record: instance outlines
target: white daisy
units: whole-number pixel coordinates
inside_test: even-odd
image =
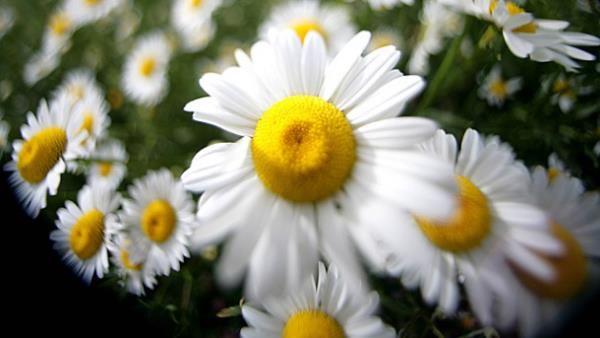
[[[561,252],[562,248],[551,236],[545,214],[537,208],[529,195],[530,180],[527,171],[520,163],[515,161],[512,150],[496,138],[482,139],[476,131],[469,129],[464,135],[460,152],[458,152],[455,138],[440,131],[429,141],[422,145],[423,151],[433,154],[455,166],[455,173],[460,189],[457,199],[459,207],[448,221],[438,222],[383,205],[378,206],[375,210],[364,214],[369,226],[365,231],[374,235],[375,244],[366,255],[393,275],[401,275],[403,283],[410,288],[420,286],[423,299],[430,304],[438,303],[443,312],[453,313],[458,305],[459,298],[458,280],[464,278],[464,286],[473,311],[484,325],[490,324],[492,319],[491,306],[495,297],[510,298],[510,289],[506,288],[503,271],[507,270],[505,258],[510,259],[521,268],[547,280],[553,276],[552,270],[533,254],[533,249],[553,253]],[[383,251],[380,259],[373,248]],[[502,257],[499,263],[491,264],[497,257]]]
[[[108,244],[108,248],[111,254],[111,260],[117,269],[117,274],[121,279],[122,286],[126,288],[128,292],[141,296],[145,294],[145,288],[149,289],[153,289],[157,282],[156,277],[156,272],[149,268],[145,262],[145,256],[138,261],[133,261],[130,256],[130,251],[133,244],[137,240],[131,240],[128,234],[122,233],[118,233],[113,241]]]
[[[291,29],[295,32],[303,43],[309,31],[313,31],[319,33],[323,38],[330,53],[335,53],[341,49],[347,41],[351,39],[356,32],[356,28],[352,21],[347,7],[325,4],[321,4],[315,0],[297,0],[285,2],[273,8],[270,15],[264,22],[259,29],[259,34],[262,39],[267,39],[269,35],[272,31],[281,31],[287,29]]]
[[[52,101],[49,108],[43,99],[40,104],[36,116],[30,111],[27,116],[27,124],[21,127],[21,134],[24,139],[15,141],[13,147],[12,161],[6,164],[5,169],[12,172],[9,180],[15,189],[26,210],[32,217],[36,217],[41,209],[46,207],[46,194],[55,195],[60,182],[60,176],[65,170],[67,161],[87,155],[82,143],[88,133],[78,133],[82,122],[82,118],[73,117],[72,106],[66,96],[62,96]]]
[[[35,53],[27,62],[24,67],[23,73],[23,77],[24,81],[28,86],[32,86],[40,80],[48,75],[57,68],[60,62],[60,57],[57,53],[47,52],[43,50],[42,51]]]
[[[221,6],[222,0],[175,0],[172,5],[171,18],[171,23],[178,33],[183,46],[186,51],[193,52],[203,49],[213,37],[215,32],[215,26],[212,20],[212,13]]]
[[[562,74],[552,83],[552,93],[551,102],[558,105],[562,112],[565,113],[571,111],[574,106],[577,99],[577,94],[574,88],[575,88],[574,81],[568,79]]]
[[[194,27],[189,27],[185,30],[179,31],[179,36],[182,48],[188,52],[196,52],[201,50],[205,48],[208,43],[213,39],[216,29],[213,20],[209,18],[203,21],[202,24]]]
[[[75,21],[79,24],[84,25],[101,19],[109,15],[116,8],[123,3],[123,0],[65,0],[65,10],[69,12]]]
[[[107,243],[111,235],[115,230],[116,215],[114,213],[120,206],[120,196],[111,189],[100,185],[85,186],[79,191],[76,204],[70,201],[65,202],[65,207],[57,211],[58,220],[56,222],[57,229],[50,234],[50,239],[55,242],[54,248],[62,254],[65,261],[85,282],[90,283],[94,275],[101,279],[108,270],[108,263]]]
[[[87,180],[88,184],[96,183],[112,187],[113,189],[117,188],[123,179],[127,171],[126,164],[128,157],[125,148],[122,143],[117,140],[109,140],[100,144],[91,155],[94,162],[90,165]]]
[[[375,291],[362,297],[343,280],[334,266],[330,266],[327,272],[323,264],[319,263],[317,280],[312,276],[304,281],[303,286],[290,292],[286,298],[278,299],[266,299],[261,302],[266,311],[261,311],[250,305],[243,305],[242,310],[243,317],[250,327],[242,328],[240,334],[242,338],[313,337],[342,338],[346,337],[361,338],[373,337],[382,338],[396,338],[395,330],[373,315],[378,306],[379,299]]]
[[[1,120],[2,116],[1,112],[0,115],[0,159],[8,146],[8,137],[10,129],[10,126],[8,122]]]
[[[194,226],[193,205],[192,201],[185,191],[181,182],[175,180],[169,170],[150,171],[144,178],[136,180],[128,190],[131,199],[123,201],[123,210],[120,216],[124,232],[128,233],[132,240],[136,240],[129,253],[132,261],[140,261],[144,256],[146,268],[161,274],[167,275],[171,269],[177,271],[185,257],[189,257],[188,246],[189,236]]]
[[[42,43],[42,52],[53,54],[51,53],[61,54],[67,49],[72,35],[78,27],[71,13],[67,11],[64,7],[60,7],[50,14],[49,20],[45,31]]]
[[[108,115],[109,108],[107,103],[104,98],[96,94],[92,94],[87,96],[76,105],[73,114],[82,117],[82,123],[79,128],[79,132],[86,132],[87,135],[82,144],[87,150],[89,152],[93,151],[97,140],[103,138],[110,124],[110,119]]]
[[[161,32],[154,32],[146,35],[138,39],[132,51],[128,57],[125,64],[122,79],[122,85],[128,97],[139,104],[150,106],[155,105],[161,101],[167,92],[168,84],[167,74],[169,61],[171,54],[171,48],[165,34]]]
[[[399,5],[399,4],[412,5],[414,4],[414,0],[365,0],[368,1],[372,9],[379,10],[390,9]]]
[[[548,158],[548,178],[551,182],[557,177],[561,175],[565,175],[570,176],[570,172],[567,169],[564,163],[558,156],[556,153],[551,153]]]
[[[14,10],[10,7],[5,6],[1,6],[0,9],[0,40],[13,26],[15,21],[15,17]]]
[[[65,94],[68,95],[73,103],[82,101],[90,97],[97,97],[104,98],[104,92],[96,81],[94,72],[88,69],[77,69],[69,72],[65,77],[58,89],[53,93],[55,97]]]
[[[499,107],[503,105],[505,100],[512,95],[522,87],[522,79],[518,78],[504,79],[501,72],[501,66],[497,63],[484,80],[482,85],[479,89],[478,93],[480,97],[486,100],[490,106],[495,106]]]
[[[217,269],[218,278],[224,287],[237,286],[248,269],[246,293],[250,299],[261,299],[266,295],[281,294],[287,286],[293,290],[315,269],[320,253],[339,268],[351,280],[359,280],[363,274],[343,219],[362,207],[366,199],[382,199],[403,208],[441,218],[447,217],[454,208],[453,201],[456,186],[448,164],[413,150],[411,146],[429,138],[436,131],[435,123],[427,119],[412,117],[396,117],[407,103],[423,89],[424,81],[418,76],[403,76],[395,67],[401,54],[392,45],[362,56],[371,38],[368,32],[359,33],[329,62],[322,35],[309,31],[303,44],[291,29],[274,36],[272,41],[260,41],[251,48],[251,58],[239,49],[235,55],[240,66],[228,68],[223,74],[204,74],[199,83],[208,96],[189,102],[184,109],[193,112],[195,120],[215,125],[242,137],[238,142],[210,145],[196,155],[190,167],[181,177],[187,190],[204,192],[199,202],[198,218],[201,225],[193,236],[193,246],[200,251],[205,243],[215,243],[231,235]]]
[[[572,46],[595,46],[600,45],[600,39],[592,35],[574,32],[563,32],[570,24],[565,21],[541,19],[536,19],[532,14],[527,12],[513,1],[495,0],[438,0],[441,2],[447,4],[467,13],[491,22],[501,29],[505,42],[513,54],[520,58],[528,57],[534,61],[543,62],[553,61],[559,63],[569,71],[575,71],[581,66],[572,59],[588,61],[595,60],[595,56]]]

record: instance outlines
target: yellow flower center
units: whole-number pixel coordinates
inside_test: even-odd
[[[65,34],[69,30],[71,26],[71,21],[67,15],[63,13],[57,13],[50,16],[49,26],[51,31],[56,35],[61,36]]]
[[[85,96],[85,91],[83,86],[78,84],[73,84],[69,86],[68,86],[67,90],[69,94],[78,100],[82,100]]]
[[[84,145],[92,134],[93,132],[94,117],[92,113],[86,113],[83,121],[77,133],[79,134],[80,133],[84,131],[84,130],[87,131],[87,137],[81,141],[81,145],[82,143]]]
[[[273,192],[288,200],[296,202],[314,202],[327,197],[340,189],[350,174],[355,161],[355,142],[351,126],[343,113],[333,105],[318,97],[310,96],[291,96],[276,103],[264,112],[256,127],[252,143],[252,157],[257,174],[265,186]]]
[[[383,33],[379,32],[381,33],[375,33],[372,38],[371,43],[373,49],[377,49],[383,47],[391,45],[394,45],[394,38],[389,34],[391,33]]]
[[[319,310],[303,310],[292,315],[287,321],[282,334],[282,338],[345,338],[346,336],[343,329],[335,318]]]
[[[56,127],[49,127],[40,131],[24,143],[18,155],[17,162],[17,168],[21,177],[26,181],[32,184],[36,184],[42,181],[57,163],[66,150],[67,142],[67,137],[66,133],[62,128]]]
[[[510,16],[513,16],[518,14],[525,13],[525,10],[511,1],[505,1],[505,7]],[[537,27],[533,21],[529,23],[513,29],[513,32],[524,33],[534,33],[537,31]],[[489,11],[491,15],[494,12],[498,4],[498,0],[492,0],[490,4]]]
[[[549,168],[547,173],[549,182],[552,183],[557,177],[561,175],[561,170],[557,168],[553,167]]]
[[[130,261],[128,252],[126,250],[122,249],[121,248],[120,254],[120,258],[123,265],[126,269],[133,271],[139,271],[142,269],[142,265],[143,264],[139,263],[134,264]]]
[[[104,177],[108,177],[111,173],[113,168],[113,164],[110,162],[102,162],[98,164],[98,167],[100,175]]]
[[[505,83],[502,79],[498,79],[493,81],[492,82],[489,86],[489,89],[492,94],[497,97],[500,98],[504,99],[507,95],[507,88],[506,81]]]
[[[561,300],[570,298],[578,293],[584,286],[588,276],[587,260],[581,247],[571,233],[558,223],[553,223],[551,230],[556,239],[562,242],[565,250],[564,255],[558,257],[545,255],[540,253],[537,254],[548,264],[553,267],[556,274],[555,279],[549,282],[540,280],[524,271],[513,264],[511,265],[517,276],[523,284],[532,292],[541,297]]]
[[[436,222],[423,217],[415,216],[416,222],[427,238],[435,245],[441,249],[455,253],[459,253],[468,251],[479,246],[486,237],[490,234],[492,221],[491,211],[485,196],[470,180],[463,176],[458,176],[457,181],[459,186],[460,192],[458,207],[451,219],[446,223]]]
[[[92,209],[79,218],[73,226],[71,230],[69,241],[70,247],[77,257],[83,260],[93,257],[99,250],[104,240],[104,214],[96,209]]]
[[[162,243],[169,239],[175,228],[177,220],[175,211],[167,201],[160,199],[156,199],[147,205],[143,213],[141,223],[143,232],[153,241],[158,243]]]
[[[290,24],[290,28],[293,29],[300,39],[302,43],[303,43],[309,31],[314,31],[319,33],[325,40],[327,36],[325,31],[319,23],[312,19],[300,19],[295,21]]]
[[[189,5],[193,8],[198,8],[203,5],[203,0],[190,0],[189,3]]]
[[[84,0],[84,3],[89,6],[94,6],[102,2],[102,0]]]
[[[152,57],[147,57],[142,60],[142,61],[139,66],[139,71],[141,75],[145,77],[149,77],[155,71],[156,65],[156,59]]]

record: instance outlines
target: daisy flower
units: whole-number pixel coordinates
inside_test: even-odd
[[[467,13],[491,22],[501,29],[505,41],[508,47],[514,55],[520,58],[529,58],[534,61],[543,62],[553,61],[562,65],[569,71],[575,71],[581,66],[572,59],[588,61],[595,60],[595,56],[573,46],[595,46],[600,45],[600,39],[592,35],[581,33],[564,31],[569,25],[567,21],[540,19],[536,19],[532,14],[527,12],[513,1],[495,0],[440,0],[440,2],[447,4]]]
[[[171,14],[171,23],[178,33],[184,49],[189,52],[194,52],[203,49],[213,38],[215,31],[215,26],[212,20],[212,13],[221,6],[222,0],[174,0]]]
[[[98,183],[116,189],[123,179],[127,171],[126,164],[128,157],[125,148],[122,143],[117,140],[109,140],[99,145],[91,155],[91,158],[95,161],[90,165],[87,180],[88,184]]]
[[[40,80],[45,77],[57,68],[60,62],[60,56],[56,53],[43,50],[34,54],[28,61],[24,66],[23,75],[24,82],[29,86],[32,86]]]
[[[171,48],[165,34],[161,32],[154,32],[146,35],[138,39],[131,53],[127,58],[124,68],[122,80],[122,86],[126,94],[136,103],[148,106],[153,106],[160,102],[166,94],[168,85],[167,73],[169,60],[171,55]]]
[[[548,175],[548,179],[552,182],[555,178],[559,176],[564,175],[570,176],[570,172],[567,169],[564,163],[558,156],[556,153],[551,153],[548,158],[548,169],[547,173]]]
[[[116,215],[114,213],[120,204],[120,195],[115,193],[112,189],[100,185],[84,186],[78,194],[77,204],[67,200],[64,207],[57,211],[58,220],[56,222],[57,229],[50,234],[50,239],[55,243],[53,247],[62,254],[64,260],[86,283],[90,283],[94,275],[101,279],[108,270],[108,261],[107,242],[110,236],[115,230]]]
[[[110,119],[108,115],[109,108],[107,103],[104,98],[95,93],[94,93],[87,96],[76,105],[73,114],[82,117],[82,123],[79,128],[78,133],[86,132],[86,138],[82,141],[82,145],[90,152],[94,150],[96,141],[103,137],[110,124]]]
[[[87,133],[80,133],[79,128],[82,122],[82,118],[73,117],[72,106],[64,95],[52,101],[49,109],[45,99],[41,101],[36,116],[30,111],[27,116],[27,124],[21,127],[21,134],[24,140],[18,140],[13,143],[12,161],[6,164],[5,169],[11,172],[9,180],[30,216],[36,217],[41,209],[46,207],[46,194],[55,195],[60,182],[60,177],[66,168],[66,162],[86,155],[86,151],[82,144],[83,140],[87,137]]]
[[[14,10],[9,7],[4,6],[0,7],[0,39],[12,28],[14,24],[15,18]]]
[[[490,106],[501,107],[504,103],[505,100],[519,90],[522,86],[522,79],[518,78],[504,79],[501,73],[501,69],[500,65],[495,65],[484,80],[483,83],[478,92],[479,96],[487,101]]]
[[[414,213],[409,214],[400,210],[383,205],[362,215],[369,221],[367,231],[373,233],[374,248],[381,249],[386,259],[379,259],[383,268],[393,275],[401,275],[403,283],[411,289],[420,286],[423,299],[430,304],[438,303],[441,310],[450,314],[456,310],[459,300],[459,279],[464,279],[464,286],[473,311],[485,326],[492,322],[491,306],[495,297],[512,299],[504,281],[506,268],[505,259],[509,259],[525,271],[546,280],[552,278],[554,272],[534,254],[533,249],[548,253],[561,252],[562,248],[550,235],[546,215],[537,207],[529,194],[530,181],[527,170],[515,159],[511,148],[494,137],[485,140],[474,130],[468,129],[463,138],[460,153],[454,137],[438,130],[435,137],[421,145],[423,151],[435,155],[453,165],[460,192],[456,195],[458,206],[453,216],[444,222],[438,222]],[[502,257],[500,263],[492,264],[496,257]],[[367,257],[377,257],[378,253],[370,252]]]
[[[2,113],[0,113],[0,157],[2,156],[8,145],[8,137],[10,129],[10,125],[5,121],[1,120],[2,116]]]
[[[250,305],[243,305],[242,310],[242,315],[250,327],[241,328],[241,338],[266,337],[316,337],[339,338],[349,337],[358,338],[376,337],[381,338],[396,338],[395,330],[373,315],[378,306],[379,299],[375,291],[360,298],[340,276],[335,266],[330,266],[327,272],[323,263],[319,263],[317,280],[312,276],[305,281],[302,287],[295,290],[282,299],[267,299],[262,302],[266,311],[262,311]]]
[[[436,218],[444,218],[451,214],[456,186],[448,164],[414,150],[412,146],[427,139],[436,131],[436,124],[428,119],[413,117],[396,117],[407,103],[423,89],[424,82],[419,76],[404,76],[394,68],[400,57],[399,51],[390,46],[362,55],[369,43],[370,33],[360,32],[329,62],[323,37],[315,32],[308,32],[303,44],[292,29],[273,36],[273,41],[260,41],[251,48],[251,57],[238,49],[236,57],[239,67],[230,67],[221,74],[207,73],[200,80],[200,85],[209,96],[189,102],[184,109],[194,113],[193,118],[222,128],[241,137],[237,142],[210,145],[199,152],[181,178],[187,190],[203,193],[199,202],[198,218],[201,225],[193,235],[192,245],[197,249],[229,237],[216,273],[223,287],[233,287],[239,283],[247,270],[246,293],[250,299],[260,299],[267,295],[281,294],[286,287],[295,288],[316,268],[320,252],[351,280],[360,280],[362,271],[343,218],[362,208],[365,200],[378,199]]]
[[[74,20],[71,13],[67,11],[64,7],[60,7],[51,14],[45,31],[42,43],[42,50],[48,53],[55,53],[60,54],[66,49],[72,35],[78,27],[77,23]]]
[[[179,36],[182,47],[184,51],[189,52],[196,52],[201,50],[205,48],[206,46],[213,38],[216,30],[215,25],[212,19],[208,18],[199,25],[194,27],[190,27],[186,29],[179,32]]]
[[[577,99],[577,94],[574,89],[574,84],[571,80],[566,78],[562,73],[552,84],[552,93],[551,102],[558,105],[562,112],[565,113],[571,111]]]
[[[121,279],[120,284],[127,289],[127,291],[136,295],[141,296],[145,294],[145,288],[149,289],[153,289],[157,282],[155,271],[150,270],[145,261],[145,256],[137,261],[133,261],[130,256],[130,251],[132,246],[136,241],[129,238],[129,234],[119,233],[115,236],[115,240],[108,243],[108,248],[111,255],[111,260],[117,269],[116,273]]]
[[[54,93],[54,97],[62,95],[68,95],[72,102],[74,103],[82,101],[90,97],[97,97],[104,98],[104,92],[96,81],[94,72],[88,69],[78,69],[69,72],[65,77],[61,84]]]
[[[116,8],[123,3],[123,0],[65,0],[65,9],[73,18],[78,24],[83,25],[99,20],[109,15]]]
[[[402,3],[403,4],[408,5],[412,5],[414,4],[414,0],[365,0],[368,1],[372,9],[379,10],[390,9],[395,7]]]
[[[351,19],[350,14],[346,7],[332,5],[322,4],[315,0],[298,0],[294,1],[288,1],[281,4],[272,9],[270,16],[264,22],[259,29],[259,34],[262,39],[267,39],[271,31],[279,31],[287,29],[293,29],[303,44],[307,36],[308,32],[313,31],[319,33],[323,38],[326,43],[329,52],[334,53],[340,50],[343,45],[355,34],[356,28]]]
[[[128,191],[131,199],[124,200],[120,219],[123,224],[123,231],[129,234],[131,240],[136,240],[129,253],[130,257],[133,261],[140,261],[144,256],[146,268],[161,274],[167,275],[171,269],[177,271],[185,257],[189,257],[188,246],[188,238],[194,225],[193,206],[192,201],[185,191],[181,182],[175,180],[171,173],[165,169],[157,171],[151,171],[144,177],[135,181]]]

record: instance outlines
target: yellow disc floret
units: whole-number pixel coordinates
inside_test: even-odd
[[[141,224],[142,229],[148,238],[157,243],[162,243],[169,239],[175,229],[177,220],[175,211],[171,205],[167,201],[160,199],[156,199],[147,205],[142,215]]]
[[[486,197],[470,180],[463,176],[458,176],[457,179],[460,190],[460,194],[458,207],[452,218],[446,223],[438,223],[423,217],[415,217],[416,222],[427,238],[434,244],[441,249],[455,253],[459,253],[468,251],[479,246],[485,238],[489,235],[491,230],[492,216]]]
[[[100,175],[104,177],[108,177],[111,173],[113,168],[113,164],[110,162],[102,162],[98,164],[98,168]]]
[[[495,96],[502,99],[506,98],[508,91],[506,82],[501,79],[497,79],[497,80],[492,81],[489,87],[490,92]]]
[[[156,59],[152,57],[145,57],[141,62],[139,66],[139,71],[142,76],[147,77],[151,76],[154,71],[156,67],[156,63],[157,63]]]
[[[565,252],[560,256],[551,256],[538,253],[541,258],[554,269],[555,277],[552,281],[543,281],[525,272],[513,264],[511,264],[520,280],[527,288],[540,297],[562,300],[570,298],[577,294],[583,287],[587,279],[587,261],[583,251],[578,242],[571,233],[558,223],[553,223],[551,230],[555,238],[562,242]]]
[[[143,268],[141,263],[132,263],[130,259],[129,260],[129,255],[127,251],[123,249],[121,249],[120,254],[120,258],[123,265],[126,269],[133,271],[139,271]]]
[[[62,13],[56,13],[51,16],[49,20],[49,24],[50,30],[54,35],[61,36],[65,34],[71,27],[71,20],[66,14]]]
[[[344,338],[346,337],[343,329],[335,318],[319,310],[306,310],[295,313],[291,316],[286,323],[282,334],[282,338]]]
[[[351,172],[355,161],[355,142],[351,126],[343,113],[333,105],[318,97],[310,96],[292,96],[278,102],[266,110],[257,124],[252,142],[252,157],[257,174],[265,186],[273,192],[288,200],[296,202],[314,202],[330,196],[341,188]]]
[[[202,5],[203,1],[204,0],[189,0],[189,3],[192,8],[198,8]]]
[[[509,1],[505,1],[505,7],[510,16],[519,15],[517,14],[525,13],[524,9],[517,5],[513,2]],[[535,33],[537,30],[537,25],[533,22],[531,22],[516,28],[512,32],[525,33]],[[498,4],[498,0],[492,0],[490,3],[489,11],[491,15],[496,9]]]
[[[290,28],[295,31],[295,32],[303,43],[306,37],[309,31],[314,31],[318,33],[326,40],[326,32],[320,24],[314,20],[310,19],[300,19],[295,21],[290,24]]]
[[[32,184],[36,184],[44,180],[49,172],[57,163],[66,150],[67,142],[67,135],[64,129],[57,127],[48,127],[38,132],[23,144],[17,159],[17,168],[21,177],[26,181]]]
[[[71,249],[76,256],[83,260],[93,257],[99,250],[104,240],[104,214],[96,209],[92,209],[80,217],[72,227],[69,239],[69,244]]]

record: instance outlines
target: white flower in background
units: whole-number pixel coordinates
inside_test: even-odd
[[[15,16],[14,11],[12,8],[5,6],[1,6],[0,9],[0,39],[13,27],[15,20]]]
[[[153,106],[160,102],[167,93],[168,85],[167,73],[168,69],[168,65],[171,55],[171,47],[164,33],[160,32],[154,32],[146,35],[138,39],[126,61],[123,72],[122,81],[122,86],[127,96],[136,103],[148,106]]]
[[[518,78],[504,79],[501,72],[501,66],[497,63],[484,80],[482,85],[479,89],[478,93],[480,97],[486,100],[490,106],[495,106],[500,107],[504,104],[505,100],[522,88],[522,79]]]
[[[489,325],[492,321],[492,303],[496,298],[509,299],[511,291],[506,285],[507,259],[525,271],[545,280],[553,278],[553,270],[535,255],[536,251],[554,254],[562,252],[562,248],[550,233],[547,217],[536,205],[530,194],[530,183],[529,174],[522,164],[516,161],[511,148],[494,137],[484,139],[474,130],[468,129],[463,137],[461,151],[457,150],[456,139],[440,130],[432,139],[421,146],[426,153],[433,154],[455,166],[455,174],[460,190],[457,196],[458,206],[453,216],[445,222],[433,221],[416,213],[409,213],[381,204],[363,214],[366,226],[361,233],[371,234],[374,244],[369,248],[368,237],[363,235],[363,252],[381,269],[400,277],[407,288],[420,287],[423,298],[429,304],[438,303],[443,312],[450,313],[456,311],[460,297],[458,283],[464,277],[464,285],[471,307],[483,325]],[[505,318],[510,314],[502,313]]]
[[[83,25],[99,20],[107,16],[115,9],[125,1],[121,0],[65,0],[64,5],[65,9],[78,24]]]
[[[358,33],[330,62],[323,38],[317,32],[309,32],[302,43],[294,31],[286,30],[273,36],[271,41],[258,41],[251,49],[251,58],[239,49],[235,54],[240,67],[230,67],[221,74],[207,73],[200,80],[200,85],[209,96],[189,102],[184,109],[193,113],[194,120],[217,126],[242,137],[238,142],[214,144],[203,149],[195,156],[190,167],[181,177],[187,190],[204,192],[199,201],[198,217],[200,225],[192,237],[192,245],[198,250],[229,237],[216,272],[222,286],[231,287],[237,285],[247,272],[245,292],[249,299],[254,300],[300,287],[300,283],[315,270],[320,254],[337,266],[350,281],[359,282],[363,273],[344,219],[363,207],[365,200],[375,199],[437,218],[447,217],[454,208],[453,197],[456,187],[450,165],[413,149],[414,145],[428,139],[436,130],[436,124],[428,119],[413,117],[396,117],[407,103],[422,91],[425,82],[418,76],[403,76],[395,67],[401,54],[391,45],[362,56],[371,39],[368,32]]]
[[[444,45],[444,39],[460,33],[463,27],[463,21],[461,17],[443,5],[434,0],[429,0],[424,3],[423,11],[420,18],[421,24],[417,42],[412,52],[408,67],[410,72],[417,74],[424,75],[429,72],[429,56],[440,52]]]
[[[563,113],[566,113],[572,110],[577,99],[577,94],[575,90],[575,83],[571,79],[567,79],[562,73],[552,84],[552,94],[551,101],[553,104],[557,104]]]
[[[512,320],[517,322],[522,336],[532,336],[545,323],[552,322],[563,306],[576,297],[585,293],[587,287],[594,283],[594,259],[600,258],[600,197],[597,192],[585,192],[582,184],[579,179],[564,175],[553,178],[541,167],[536,167],[533,171],[533,192],[539,205],[551,218],[553,236],[562,243],[566,250],[560,255],[537,254],[541,258],[555,270],[555,277],[548,281],[541,280],[517,268],[516,275],[509,286],[518,302],[507,311],[512,314]]]
[[[287,29],[292,29],[300,39],[303,44],[309,31],[314,31],[321,35],[327,46],[328,51],[333,54],[339,51],[345,44],[356,32],[356,28],[351,18],[347,7],[338,5],[322,4],[315,0],[297,0],[285,2],[273,8],[270,15],[259,28],[259,34],[262,39],[268,39],[269,34]]]
[[[35,84],[40,80],[48,75],[57,68],[60,62],[60,55],[56,53],[48,52],[42,50],[42,51],[35,53],[28,61],[24,66],[23,75],[24,82],[29,86],[33,86]]]
[[[205,48],[208,43],[213,39],[215,32],[215,24],[210,18],[202,22],[202,24],[192,28],[191,27],[185,30],[179,32],[179,36],[182,47],[184,51],[191,52],[196,52]]]
[[[83,117],[82,122],[78,130],[79,133],[85,132],[87,136],[82,142],[82,145],[90,152],[94,150],[96,141],[103,138],[110,124],[110,119],[108,116],[109,108],[108,104],[103,97],[98,95],[98,93],[91,93],[74,106],[73,115]]]
[[[62,96],[52,101],[49,108],[44,100],[41,101],[36,116],[30,111],[27,116],[27,124],[21,127],[21,134],[24,140],[16,140],[13,144],[13,150],[12,161],[6,164],[4,169],[11,172],[9,179],[24,207],[30,216],[36,217],[41,209],[46,207],[46,194],[55,195],[60,182],[60,177],[66,168],[66,162],[85,156],[86,152],[81,142],[87,137],[86,133],[78,133],[82,122],[82,117],[74,118],[72,112],[73,108],[66,96]]]
[[[171,18],[171,23],[178,33],[184,49],[189,52],[194,52],[203,49],[213,38],[215,31],[215,26],[212,20],[212,13],[221,6],[223,0],[175,0],[172,5]]]
[[[94,162],[90,165],[87,180],[88,184],[99,184],[108,186],[115,189],[119,186],[127,171],[126,163],[128,159],[127,153],[123,144],[117,140],[108,140],[97,146],[94,152],[90,156]]]
[[[108,270],[109,264],[108,260],[107,243],[111,235],[115,230],[116,215],[113,213],[119,208],[121,197],[110,188],[99,185],[85,186],[79,191],[76,204],[70,201],[65,202],[65,207],[57,211],[58,220],[56,222],[57,229],[50,234],[50,239],[55,243],[53,247],[63,255],[63,260],[74,270],[76,274],[81,276],[86,283],[90,283],[94,275],[101,279]]]
[[[368,1],[372,9],[379,10],[390,9],[397,6],[401,4],[401,3],[407,5],[412,5],[414,4],[414,0],[365,0]]]
[[[330,266],[327,272],[323,264],[319,262],[317,279],[311,276],[305,280],[301,287],[290,291],[286,298],[276,299],[264,299],[259,302],[266,310],[262,311],[250,305],[242,305],[242,314],[249,327],[242,328],[240,334],[241,338],[268,337],[286,337],[367,338],[371,337],[384,338],[396,338],[395,330],[381,321],[374,313],[378,307],[379,297],[374,291],[362,297],[341,278],[335,266]]]
[[[126,288],[128,292],[141,296],[145,294],[145,288],[149,289],[153,289],[157,282],[156,277],[156,272],[149,268],[146,262],[146,257],[139,258],[139,261],[133,261],[130,255],[130,251],[136,240],[130,238],[128,234],[124,233],[118,233],[112,241],[108,243],[108,248],[111,255],[111,261],[116,267],[116,272],[121,279],[120,283]]]
[[[90,97],[97,97],[104,98],[104,92],[96,81],[94,72],[88,69],[78,69],[71,71],[67,74],[59,87],[53,94],[54,98],[63,95],[67,95],[71,100],[74,103],[82,101]]]
[[[123,210],[120,215],[123,231],[129,234],[130,239],[134,240],[128,254],[131,261],[138,262],[144,259],[145,268],[160,274],[168,275],[170,270],[178,271],[181,263],[185,257],[189,257],[188,246],[189,236],[194,227],[193,202],[185,191],[181,182],[175,180],[169,170],[163,169],[158,171],[151,171],[144,177],[135,181],[128,190],[130,198],[123,201]]]
[[[71,14],[64,7],[60,7],[50,14],[49,20],[43,37],[42,46],[42,53],[51,54],[61,54],[70,47],[70,40],[72,35],[78,27],[78,26]]]
[[[10,129],[10,126],[8,122],[2,120],[3,114],[4,113],[0,112],[0,158],[1,158],[4,152],[8,147],[8,137]]]
[[[398,33],[398,31],[391,28],[383,28],[372,32],[372,37],[369,46],[368,50],[372,51],[376,49],[388,46],[395,46],[399,49],[403,49],[400,47],[404,44],[401,37]]]
[[[569,71],[575,71],[581,66],[572,59],[587,61],[595,60],[595,56],[573,46],[595,46],[600,45],[600,39],[592,35],[581,33],[564,31],[570,24],[565,21],[541,19],[537,19],[514,2],[501,0],[437,0],[442,3],[447,4],[467,13],[491,22],[501,29],[505,42],[513,54],[520,58],[529,58],[534,61],[543,62],[553,61],[562,65]]]
[[[548,178],[551,182],[557,177],[563,175],[570,176],[570,172],[567,169],[564,163],[558,156],[556,153],[551,153],[548,158],[548,173],[547,171]]]

